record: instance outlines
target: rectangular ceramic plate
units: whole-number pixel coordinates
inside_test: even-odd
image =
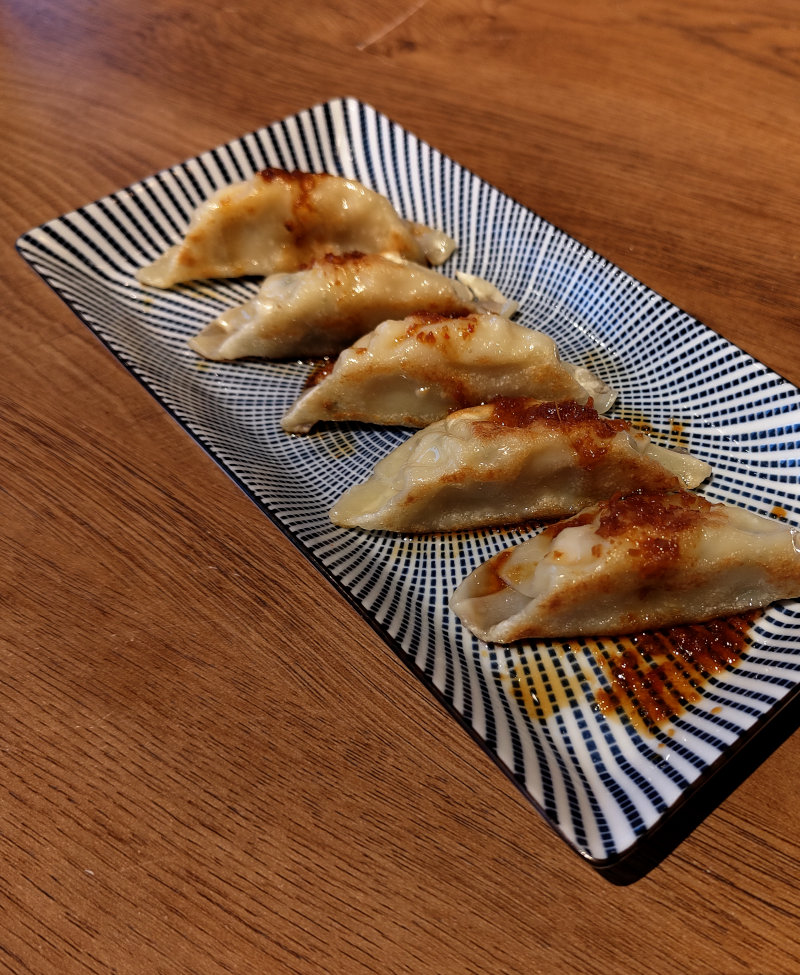
[[[224,309],[253,295],[258,283],[249,279],[189,284],[165,292],[139,286],[133,273],[181,237],[195,207],[214,191],[268,166],[335,173],[355,178],[387,196],[404,216],[447,231],[460,245],[443,272],[467,271],[489,279],[520,304],[517,320],[553,336],[565,360],[585,365],[620,392],[616,414],[644,423],[655,441],[685,447],[714,466],[705,496],[799,521],[796,474],[800,451],[800,394],[797,389],[625,273],[369,107],[350,99],[331,101],[229,143],[36,228],[17,241],[20,253],[87,325],[342,592],[506,771],[563,839],[597,867],[612,864],[642,845],[674,806],[732,754],[747,734],[789,700],[800,683],[800,613],[795,602],[773,606],[755,621],[743,661],[706,681],[697,700],[653,732],[629,717],[600,714],[594,695],[608,681],[604,659],[618,651],[614,641],[547,642],[505,648],[483,644],[472,637],[447,608],[455,585],[480,562],[533,530],[487,531],[408,537],[341,529],[329,523],[328,509],[347,487],[365,478],[377,460],[408,436],[410,431],[343,426],[296,438],[282,434],[278,421],[305,384],[309,364],[258,362],[211,363],[199,360],[185,341]]]

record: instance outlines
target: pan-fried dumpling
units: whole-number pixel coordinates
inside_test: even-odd
[[[669,491],[695,487],[711,473],[710,467],[699,459],[654,444],[625,421],[601,417],[592,407],[574,402],[543,402],[527,399],[505,399],[458,411],[420,431],[381,460],[367,480],[350,488],[330,511],[331,521],[341,526],[407,532],[448,531],[542,519],[562,518],[618,493],[644,489],[648,491]]]
[[[396,254],[412,261],[440,264],[451,254],[455,243],[444,234],[400,218],[387,199],[355,181],[324,173],[288,172],[270,167],[246,181],[219,190],[195,211],[183,241],[170,248],[152,264],[141,269],[137,276],[142,283],[163,288],[188,280],[268,274],[294,270],[329,253],[341,254],[355,251]]]
[[[471,631],[484,641],[503,643],[529,638],[613,635],[707,620],[764,606],[776,600],[800,596],[800,537],[796,528],[731,505],[714,504],[688,491],[663,494],[636,493],[602,502],[548,528],[533,539],[507,549],[483,564],[457,586],[449,605]]]
[[[586,369],[561,362],[553,339],[495,314],[475,314],[459,318],[413,315],[403,320],[384,322],[340,354],[329,374],[302,394],[284,418],[281,426],[288,432],[305,433],[318,421],[354,420],[371,423],[424,427],[458,409],[499,398],[525,396],[542,399],[574,399],[584,404],[591,396],[599,413],[608,409],[616,395]]]
[[[228,360],[249,356],[276,358],[335,355],[362,335],[387,319],[401,318],[416,312],[455,315],[467,314],[477,308],[473,293],[467,285],[428,268],[402,259],[373,254],[352,253],[343,256],[329,255],[300,271],[275,274],[267,277],[254,298],[225,312],[189,342],[193,349],[209,359]]]

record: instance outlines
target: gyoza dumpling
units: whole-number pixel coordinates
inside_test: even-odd
[[[380,460],[367,480],[350,488],[330,511],[331,520],[340,526],[407,532],[446,531],[564,517],[615,494],[638,490],[669,491],[695,487],[712,472],[702,460],[655,445],[625,421],[601,417],[593,408],[573,402],[543,402],[527,399],[505,399],[458,411],[420,431]]]
[[[416,427],[426,426],[455,410],[504,397],[526,396],[541,399],[574,399],[584,404],[591,396],[599,413],[608,409],[616,394],[585,369],[562,362],[552,338],[494,314],[473,314],[465,317],[449,319],[420,315],[383,323],[340,354],[330,374],[303,393],[281,422],[286,432],[305,433],[319,420],[349,420]]]
[[[255,297],[242,305],[234,307],[212,322],[188,344],[208,359],[229,360],[249,356],[276,358],[335,355],[365,333],[387,319],[401,318],[416,312],[455,315],[467,314],[476,307],[472,291],[465,284],[415,263],[383,255],[354,253],[341,256],[329,255],[300,271],[274,274],[266,278]]]
[[[356,181],[323,173],[290,172],[269,168],[246,181],[219,190],[195,211],[183,241],[169,249],[153,263],[137,273],[140,282],[163,288],[188,280],[219,277],[224,278],[294,270],[329,253],[341,254],[356,251],[394,254],[418,262],[442,263],[454,250],[454,242],[444,234],[402,219],[386,199]]]
[[[796,528],[730,505],[713,504],[687,491],[668,494],[637,493],[593,505],[570,519],[552,525],[536,537],[504,551],[480,566],[456,588],[449,605],[471,631],[487,642],[505,643],[525,638],[615,635],[711,619],[767,605],[773,601],[800,595],[800,537]]]

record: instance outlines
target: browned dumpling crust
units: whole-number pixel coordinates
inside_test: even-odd
[[[308,432],[316,422],[351,420],[370,423],[424,427],[459,409],[505,397],[526,396],[543,399],[574,399],[584,404],[591,397],[599,411],[604,412],[614,400],[616,393],[585,369],[561,361],[553,338],[494,314],[473,314],[457,318],[423,315],[383,323],[341,353],[330,373],[301,396],[281,422],[284,430],[294,433]]]
[[[768,605],[776,600],[800,596],[800,539],[796,528],[728,504],[715,504],[689,492],[637,493],[604,501],[550,527],[532,539],[499,553],[468,576],[453,593],[450,606],[463,623],[483,641],[504,643],[525,639],[615,635],[712,619]]]
[[[415,312],[456,316],[466,314],[478,307],[469,286],[427,267],[395,257],[357,252],[343,255],[329,254],[299,271],[273,274],[266,278],[254,298],[223,313],[188,343],[202,356],[216,360],[230,360],[245,357],[279,358],[298,357],[323,357],[337,354],[362,335],[387,319],[407,316]]]
[[[308,173],[267,168],[246,181],[219,190],[195,211],[184,239],[137,273],[141,283],[163,288],[189,280],[269,274],[295,270],[330,253],[390,253],[417,262],[442,263],[456,246],[447,235],[402,219],[386,198],[353,180],[324,173]]]
[[[712,472],[708,464],[692,456],[658,446],[624,420],[602,417],[593,407],[572,401],[544,402],[527,398],[503,399],[458,411],[418,432],[378,462],[370,478],[346,491],[330,512],[331,521],[342,526],[408,532],[447,531],[565,517],[614,494],[642,489],[670,491],[696,487]]]

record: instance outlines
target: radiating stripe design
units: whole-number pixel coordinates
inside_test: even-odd
[[[302,388],[310,367],[300,363],[200,362],[185,341],[225,308],[254,294],[258,283],[251,279],[183,284],[168,292],[139,286],[133,273],[181,236],[194,208],[213,191],[267,166],[327,171],[356,178],[387,196],[404,216],[443,229],[460,243],[444,271],[465,270],[488,278],[521,305],[517,320],[553,335],[565,359],[584,364],[619,391],[618,414],[643,423],[657,442],[686,447],[712,464],[715,474],[704,492],[710,497],[800,522],[797,482],[800,435],[800,394],[797,389],[628,275],[371,108],[353,99],[333,100],[212,150],[30,231],[17,241],[20,252],[88,326],[341,590],[506,770],[568,844],[597,864],[614,861],[643,839],[686,792],[759,721],[792,695],[800,680],[800,610],[795,603],[773,606],[753,626],[752,645],[740,665],[709,680],[700,700],[664,729],[651,734],[593,707],[593,695],[605,679],[596,646],[551,642],[510,648],[486,646],[466,632],[448,608],[449,595],[460,580],[488,556],[527,536],[525,531],[481,531],[413,537],[339,529],[326,516],[332,503],[410,433],[345,425],[298,438],[282,434],[278,421]]]

